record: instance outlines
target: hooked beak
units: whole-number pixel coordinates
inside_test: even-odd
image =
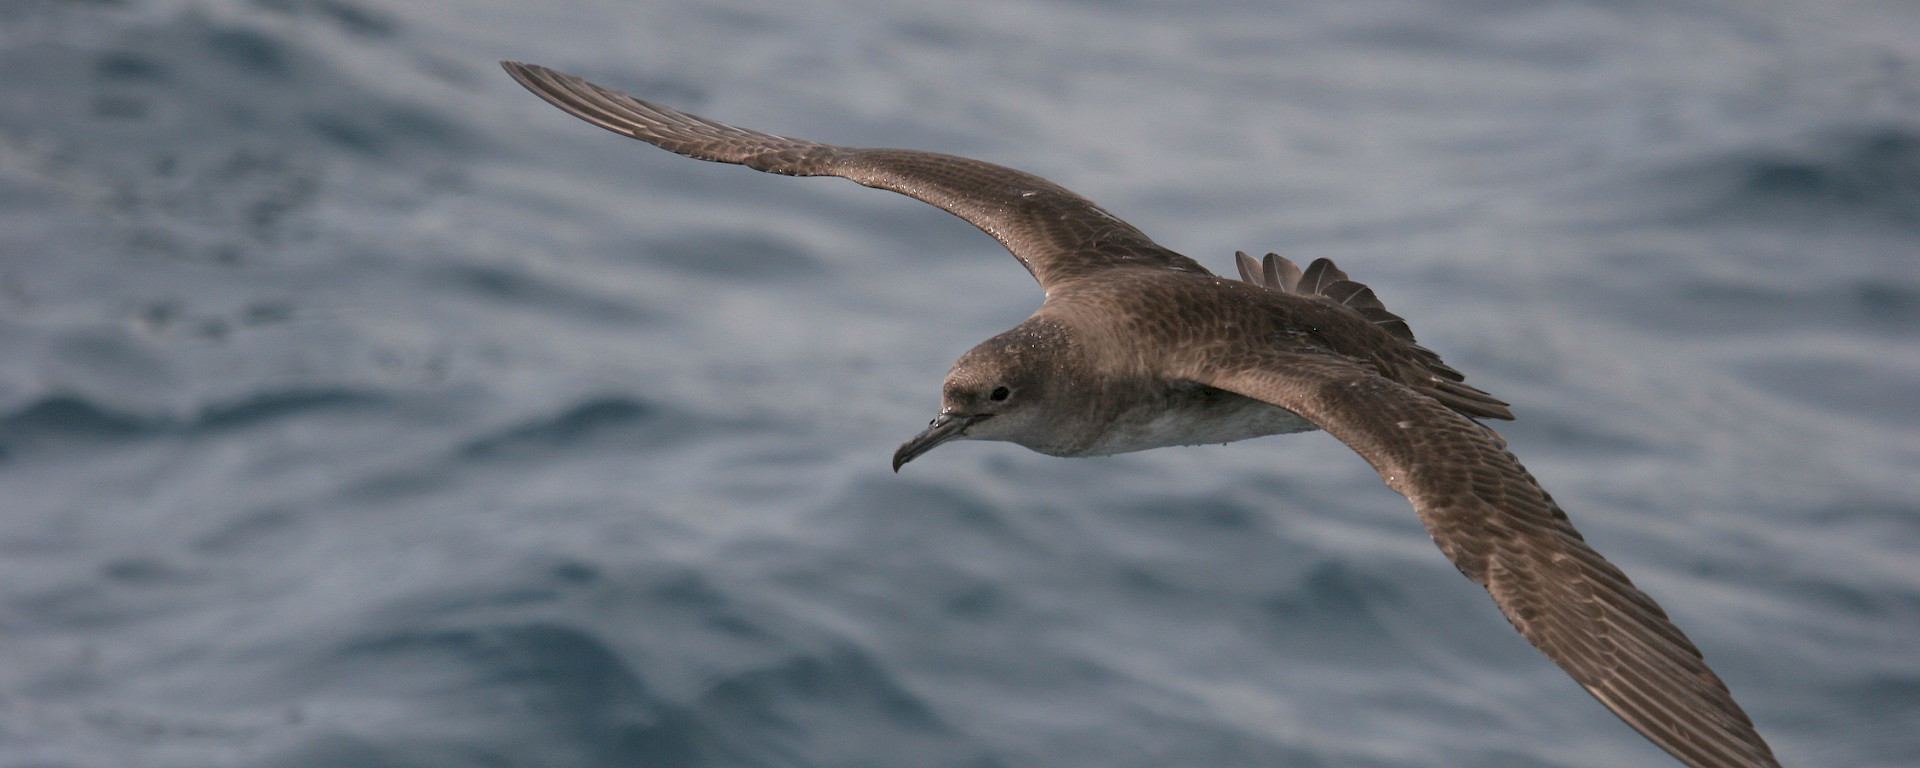
[[[969,426],[989,416],[991,414],[959,415],[943,412],[932,421],[929,427],[900,447],[893,458],[893,468],[896,473],[906,463],[943,443],[962,437]]]

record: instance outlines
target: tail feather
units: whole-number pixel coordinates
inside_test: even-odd
[[[1321,297],[1350,309],[1405,343],[1412,356],[1427,373],[1429,381],[1422,390],[1453,410],[1475,418],[1514,419],[1506,403],[1464,382],[1464,375],[1442,361],[1438,354],[1418,344],[1407,321],[1387,309],[1370,287],[1352,280],[1328,258],[1315,259],[1304,271],[1290,260],[1271,253],[1258,261],[1244,252],[1236,252],[1236,262],[1242,281],[1291,294]]]

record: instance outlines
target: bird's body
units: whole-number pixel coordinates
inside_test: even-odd
[[[1056,456],[1093,456],[1323,428],[1369,460],[1389,486],[1408,498],[1440,549],[1466,577],[1486,588],[1513,626],[1601,702],[1648,738],[1693,768],[1778,768],[1771,751],[1696,649],[1660,608],[1582,539],[1563,512],[1480,418],[1512,419],[1506,404],[1463,382],[1465,377],[1415,342],[1406,323],[1324,258],[1301,270],[1285,259],[1239,257],[1240,281],[1217,277],[1085,199],[1044,179],[977,160],[909,150],[844,148],[741,129],[635,99],[542,67],[506,62],[508,73],[539,96],[584,120],[687,156],[789,175],[834,175],[914,197],[960,216],[1001,241],[1038,279],[1047,298],[1030,319],[963,354],[943,384],[941,414],[894,455],[894,469],[942,443],[958,440],[1002,440]]]
[[[1377,374],[1415,386],[1457,382],[1423,364],[1431,354],[1322,296],[1289,292],[1205,274],[1129,266],[1099,279],[1060,286],[1031,318],[990,348],[1007,359],[1021,359],[1038,349],[1049,370],[1049,391],[1066,393],[1047,404],[1048,418],[1000,438],[1055,456],[1098,456],[1171,446],[1225,443],[1255,437],[1316,429],[1316,425],[1287,409],[1181,376],[1180,370],[1230,352],[1245,339],[1256,338],[1271,353],[1317,355],[1368,360]],[[1213,315],[1202,321],[1167,313],[1166,307],[1208,307]],[[1478,390],[1489,415],[1503,415],[1496,402]]]

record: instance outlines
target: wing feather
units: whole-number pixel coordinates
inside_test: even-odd
[[[1114,267],[1135,266],[1208,274],[1197,262],[1159,246],[1137,229],[1079,195],[1039,177],[991,163],[950,155],[912,150],[851,148],[777,136],[740,128],[650,103],[544,67],[508,61],[501,65],[516,81],[553,105],[595,125],[695,159],[743,165],[760,171],[797,176],[839,176],[867,186],[901,193],[953,213],[998,239],[1050,293],[1058,283]]]
[[[1408,498],[1440,548],[1467,577],[1484,586],[1516,629],[1613,712],[1652,741],[1694,768],[1778,768],[1776,759],[1721,680],[1706,665],[1699,652],[1659,606],[1583,540],[1560,509],[1496,436],[1433,398],[1340,359],[1312,356],[1249,355],[1245,360],[1197,365],[1186,373],[1191,379],[1291,410],[1336,436],[1368,460],[1392,488]]]

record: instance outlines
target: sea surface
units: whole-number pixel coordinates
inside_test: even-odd
[[[1233,250],[1335,260],[1480,387],[1515,404],[1503,435],[1584,532],[1690,632],[1789,767],[1920,766],[1920,5],[1892,0],[1133,2],[122,0],[0,0],[0,767],[505,766],[1600,768],[1674,765],[1521,640],[1363,461],[1323,433],[1069,461],[989,442],[948,445],[892,474],[891,451],[932,417],[951,360],[1034,310],[1042,295],[993,239],[930,206],[835,179],[791,179],[677,157],[569,118],[510,82],[495,60],[531,60],[730,123],[833,143],[943,150],[1032,171],[1086,194],[1174,249],[1230,275]]]

